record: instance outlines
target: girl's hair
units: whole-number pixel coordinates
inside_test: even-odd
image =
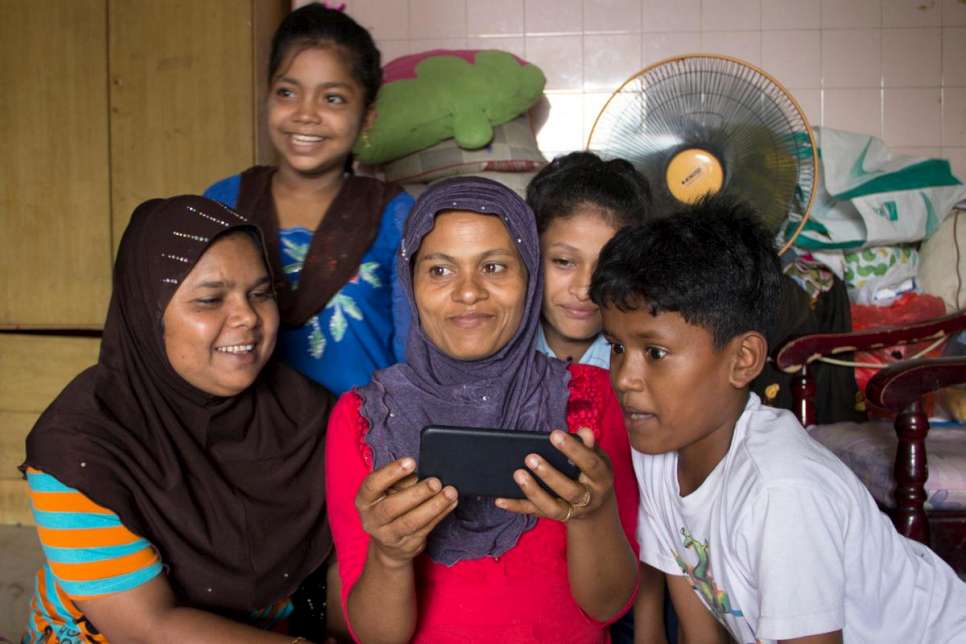
[[[574,152],[555,159],[538,173],[528,185],[526,197],[527,203],[535,213],[538,231],[542,234],[555,219],[572,215],[577,208],[587,206],[600,208],[607,221],[617,229],[643,222],[650,208],[651,193],[648,181],[630,163],[623,159],[603,160],[595,154],[588,152]]]
[[[333,46],[340,48],[348,55],[352,77],[364,87],[366,108],[374,102],[382,81],[381,56],[369,32],[344,13],[317,3],[311,3],[293,11],[286,16],[273,36],[267,79],[271,83],[281,66],[292,54],[307,48]]]

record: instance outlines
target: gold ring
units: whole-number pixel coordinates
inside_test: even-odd
[[[591,502],[592,498],[592,494],[590,488],[584,485],[584,494],[580,500],[572,505],[576,508],[583,508],[588,506]]]
[[[574,504],[567,503],[568,508],[566,513],[564,517],[559,520],[565,523],[572,519],[575,513],[575,508]]]

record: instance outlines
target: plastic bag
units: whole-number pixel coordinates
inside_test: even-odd
[[[939,226],[952,208],[966,193],[966,186],[952,174],[948,160],[893,155],[879,138],[826,128],[817,128],[821,158],[818,186],[811,213],[795,243],[797,247],[805,249],[853,249],[919,241],[930,236]],[[789,226],[798,226],[798,221],[790,221]]]
[[[843,253],[845,270],[844,280],[848,288],[850,300],[858,304],[881,306],[890,306],[902,293],[914,290],[919,257],[917,250],[909,245],[901,246],[884,246],[869,248],[858,251],[847,251]]]

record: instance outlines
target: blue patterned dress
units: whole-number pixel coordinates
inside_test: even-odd
[[[368,384],[374,371],[403,360],[409,314],[396,282],[395,256],[400,244],[404,223],[415,200],[404,191],[395,197],[385,206],[376,238],[366,251],[355,275],[326,303],[325,307],[300,327],[284,327],[280,330],[277,350],[287,364],[338,395],[356,386]],[[303,227],[279,229],[281,258],[287,279],[296,286],[314,232]],[[235,208],[239,195],[240,174],[215,183],[203,195]]]

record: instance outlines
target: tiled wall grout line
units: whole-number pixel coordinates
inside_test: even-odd
[[[630,75],[659,58],[713,48],[751,58],[755,64],[773,74],[796,95],[815,125],[853,129],[893,137],[892,147],[935,151],[955,159],[957,173],[966,177],[966,150],[957,118],[965,100],[961,70],[946,62],[966,58],[966,46],[958,38],[965,28],[957,5],[922,3],[921,14],[908,7],[864,0],[846,5],[825,0],[736,0],[723,8],[724,0],[617,0],[613,3],[527,0],[453,0],[406,0],[389,3],[348,0],[350,15],[356,7],[383,37],[393,56],[418,50],[424,41],[463,42],[472,47],[486,46],[487,41],[513,50],[546,71],[551,83],[547,93],[554,107],[539,144],[549,153],[560,153],[577,144],[572,124],[579,124],[581,147],[598,103]],[[616,50],[604,53],[592,48],[612,42]],[[879,66],[874,76],[860,61]],[[907,54],[897,56],[897,47],[909,47]],[[461,21],[457,15],[460,1],[464,12]]]

